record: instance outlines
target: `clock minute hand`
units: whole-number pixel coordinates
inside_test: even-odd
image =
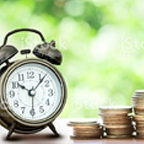
[[[40,79],[40,80],[36,87],[33,89],[36,90],[38,86],[42,83],[47,74],[46,73],[42,79]]]

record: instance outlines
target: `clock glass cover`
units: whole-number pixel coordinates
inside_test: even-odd
[[[13,71],[11,73],[8,78],[6,82],[6,99],[10,109],[16,116],[25,120],[34,121],[39,121],[45,119],[46,119],[52,115],[56,110],[59,107],[61,99],[61,85],[59,80],[55,73],[49,68],[44,65],[37,63],[27,63],[20,66]]]

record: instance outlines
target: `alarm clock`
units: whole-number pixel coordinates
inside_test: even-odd
[[[48,126],[57,137],[59,135],[53,123],[53,122],[63,110],[66,101],[67,93],[66,85],[62,75],[54,65],[60,65],[62,61],[62,55],[60,51],[55,47],[55,41],[51,41],[50,43],[46,42],[41,32],[33,29],[18,29],[8,33],[5,37],[3,45],[0,48],[0,65],[2,65],[0,71],[0,124],[9,131],[5,139],[9,139],[13,132],[21,134],[32,134],[41,131]],[[39,35],[42,41],[42,44],[38,44],[33,50],[34,58],[28,58],[27,59],[27,54],[31,53],[31,49],[24,49],[20,51],[21,54],[25,54],[26,58],[18,60],[12,62],[8,61],[19,52],[18,51],[15,46],[10,45],[6,45],[9,36],[13,34],[19,32],[23,31],[33,32]]]

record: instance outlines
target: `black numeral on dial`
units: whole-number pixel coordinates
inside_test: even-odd
[[[48,92],[48,96],[53,96],[53,89],[49,89]]]
[[[9,93],[11,98],[13,98],[15,95],[15,93],[12,89]]]
[[[31,109],[30,111],[30,115],[33,116],[36,114],[35,111],[35,109]]]
[[[18,82],[12,82],[12,89],[14,89],[18,88],[19,84],[18,86]]]
[[[14,102],[14,107],[17,107],[15,108],[19,107],[19,103],[16,99]]]
[[[18,74],[18,81],[24,81],[24,74]]]
[[[49,99],[47,99],[45,104],[49,106],[50,104],[50,103]]]
[[[26,107],[21,107],[22,113],[23,114],[24,114]]]
[[[39,111],[41,113],[45,112],[44,111],[43,106],[40,106]]]
[[[45,83],[45,87],[49,87],[49,80],[46,80]]]
[[[31,72],[27,72],[27,78],[29,79],[33,79],[34,77],[34,72],[32,70]]]

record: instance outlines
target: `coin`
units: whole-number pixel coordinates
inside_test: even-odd
[[[98,122],[96,121],[89,121],[83,120],[85,121],[79,120],[81,121],[69,121],[69,123],[74,124],[94,124]]]
[[[94,131],[90,130],[85,131],[82,129],[80,130],[74,130],[74,132],[78,133],[91,134],[101,133],[102,132],[102,128],[101,130],[99,129],[98,131]]]
[[[123,123],[127,124],[132,122],[132,120],[130,119],[103,119],[103,123],[113,123],[111,124],[118,123]]]
[[[112,125],[114,124],[110,125],[104,125],[106,124],[102,125],[106,128],[132,128],[132,125],[131,124],[127,125]]]
[[[144,108],[142,109],[134,107],[134,111],[136,115],[144,115]]]
[[[102,117],[103,117],[107,118],[105,117],[109,118],[122,117],[127,117],[129,115],[126,113],[117,113],[119,114],[115,113],[99,113],[98,115]]]
[[[138,123],[136,124],[136,128],[144,128],[144,122],[140,123]]]
[[[136,138],[143,139],[144,139],[144,135],[136,135]]]
[[[70,136],[71,139],[78,140],[82,140],[95,139],[102,137],[100,136],[88,137],[83,136],[85,137],[81,136],[82,137],[78,136]]]
[[[131,120],[131,117],[129,116],[108,116],[110,117],[106,116],[108,117],[104,116],[102,116],[100,117],[104,120],[115,121],[127,120]]]
[[[143,95],[144,94],[144,90],[136,90],[134,94],[135,95]]]
[[[101,136],[103,134],[101,133],[76,133],[75,131],[74,135],[81,137],[90,137]]]
[[[140,110],[144,110],[144,105],[136,104],[132,104],[133,107]]]
[[[98,123],[94,124],[73,124],[69,123],[66,125],[71,126],[77,128],[99,128],[100,125]]]
[[[134,99],[132,99],[132,103],[142,103],[144,101],[144,97],[142,98],[138,98],[138,96],[136,100],[136,98]]]
[[[133,112],[132,111],[132,107],[130,106],[104,106],[106,107],[101,107],[99,108],[100,112],[100,113],[104,113],[107,114],[105,113],[118,114],[125,114]]]
[[[92,128],[94,127],[90,128],[86,128],[80,127],[82,128],[75,128],[74,126],[73,130],[76,131],[101,131],[103,128],[102,127],[98,128]]]
[[[101,138],[99,137],[103,135],[103,127],[98,123],[95,122],[97,121],[86,121],[88,122],[82,121],[71,121],[66,125],[74,127],[73,128],[73,132],[74,136],[72,136],[73,138],[80,139],[84,139],[97,138]]]
[[[104,125],[119,125],[117,126],[122,125],[130,125],[132,123],[130,122],[103,122]]]
[[[120,139],[127,138],[131,138],[133,136],[131,135],[107,135],[106,138],[115,139]]]
[[[132,96],[132,100],[138,100],[136,99],[144,100],[144,94],[143,97],[138,95],[136,96]]]
[[[140,121],[144,121],[144,116],[142,115],[133,115],[133,117],[134,121],[139,122]]]
[[[85,131],[82,129],[80,130],[74,130],[74,135],[102,135],[103,134],[103,130],[102,129],[97,131],[91,131],[93,130]]]
[[[133,133],[133,128],[107,128],[106,131],[108,135],[129,135]]]
[[[136,132],[142,135],[143,134],[144,136],[144,129],[136,129]]]

